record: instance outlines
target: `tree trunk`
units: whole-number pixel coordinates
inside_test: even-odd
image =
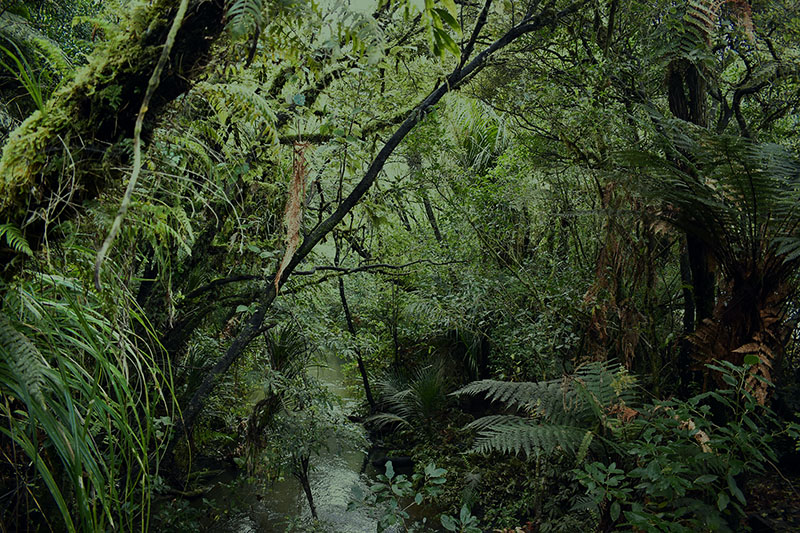
[[[435,217],[435,213],[433,211],[432,206],[426,192],[423,190],[421,194],[426,216],[433,231],[435,237],[438,243],[441,244],[443,239],[442,235]]]
[[[354,347],[359,372],[361,376],[367,401],[370,407],[370,410],[374,412],[377,408],[372,394],[368,376],[362,355],[357,347]],[[357,336],[350,309],[346,297],[343,276],[338,276],[338,287],[341,301],[347,324],[348,330],[354,342]],[[339,250],[337,245],[335,261],[338,267]]]
[[[46,105],[46,113],[36,112],[14,131],[4,148],[0,166],[0,221],[8,222],[24,230],[25,237],[32,248],[37,249],[45,236],[46,227],[52,227],[80,212],[73,207],[96,196],[119,179],[120,174],[109,174],[108,169],[125,166],[127,150],[117,148],[119,142],[132,137],[135,123],[148,81],[154,69],[178,6],[174,0],[155,0],[140,24],[127,29],[126,34],[98,49],[73,81],[57,92]],[[143,138],[147,140],[153,127],[153,120],[164,106],[189,89],[191,80],[203,69],[209,57],[208,52],[214,39],[224,28],[224,0],[192,0],[174,45],[169,69],[165,71],[149,107]],[[7,264],[17,253],[4,249],[0,254],[0,264]],[[70,165],[68,194],[64,196],[62,173]],[[6,268],[2,276],[9,277],[15,273]],[[108,98],[112,92],[119,92],[118,98]]]
[[[299,459],[299,464],[297,469],[294,473],[295,476],[299,481],[303,489],[307,499],[312,517],[316,520],[318,520],[318,516],[311,489],[309,475],[309,456],[304,456]]]
[[[708,126],[706,99],[707,99],[707,89],[704,77],[697,66],[684,58],[670,62],[668,76],[668,95],[670,110],[675,117],[704,128]],[[716,281],[714,273],[711,269],[710,251],[707,245],[690,233],[686,233],[686,252],[691,278],[693,305],[685,304],[685,312],[693,308],[695,317],[690,317],[695,328],[705,319],[712,315],[715,303]],[[687,173],[693,172],[679,162],[678,166]],[[685,325],[689,323],[689,317],[684,318]],[[684,156],[691,157],[690,153]]]

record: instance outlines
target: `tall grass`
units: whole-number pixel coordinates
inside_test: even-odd
[[[42,114],[46,113],[45,105],[47,98],[40,79],[35,76],[33,69],[19,48],[12,42],[13,51],[0,44],[0,67],[15,77],[23,87],[27,91],[36,107]]]
[[[174,404],[168,374],[160,370],[152,354],[142,347],[152,345],[152,339],[139,339],[132,327],[150,337],[153,333],[123,288],[113,295],[118,307],[111,308],[73,279],[43,274],[31,281],[3,288],[4,296],[0,329],[0,415],[3,419],[0,441],[3,451],[4,471],[14,471],[18,479],[13,488],[3,487],[7,502],[0,502],[0,508],[17,509],[16,516],[3,516],[4,521],[42,520],[50,529],[73,531],[147,531],[151,491],[158,472],[157,409],[168,413]]]

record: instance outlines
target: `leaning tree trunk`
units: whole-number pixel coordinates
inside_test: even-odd
[[[10,223],[22,230],[33,250],[38,248],[48,228],[78,213],[82,202],[96,197],[109,186],[118,182],[119,174],[110,170],[125,165],[128,151],[121,142],[133,137],[134,127],[148,81],[158,61],[165,40],[179,4],[172,0],[154,0],[145,17],[135,17],[141,22],[130,27],[121,35],[99,46],[87,65],[78,72],[73,81],[60,90],[47,102],[44,112],[37,111],[22,123],[11,135],[0,160],[0,223]],[[170,55],[170,62],[150,103],[145,123],[144,140],[148,138],[160,109],[188,90],[190,82],[210,59],[209,49],[214,40],[223,30],[224,0],[192,0]],[[8,264],[16,255],[13,250],[1,250],[0,264]],[[6,267],[2,277],[9,277],[15,273]]]
[[[252,340],[261,332],[267,313],[277,296],[277,291],[287,280],[295,269],[311,252],[345,217],[360,201],[377,179],[389,157],[411,131],[447,93],[459,89],[485,67],[491,57],[519,38],[544,28],[554,27],[563,20],[579,11],[588,1],[578,0],[558,12],[546,10],[535,15],[529,15],[473,57],[473,49],[487,20],[492,1],[486,0],[472,34],[463,51],[461,63],[414,108],[377,154],[360,181],[329,217],[318,224],[304,239],[286,266],[266,288],[259,298],[256,309],[226,352],[209,371],[182,411],[182,424],[178,425],[165,454],[170,457],[178,441],[191,432],[207,398],[215,388],[220,378],[243,353]]]
[[[318,516],[310,485],[309,470],[310,464],[309,466],[310,457],[306,455],[298,459],[298,465],[296,465],[296,469],[293,473],[300,483],[303,489],[309,504],[311,514],[314,519],[317,520]]]

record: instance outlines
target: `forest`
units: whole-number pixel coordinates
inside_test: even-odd
[[[0,16],[0,532],[549,532],[763,532],[800,530],[800,3],[786,0],[1,0]]]

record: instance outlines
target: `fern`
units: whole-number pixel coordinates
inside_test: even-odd
[[[264,9],[263,0],[235,0],[229,4],[226,15],[228,22],[228,28],[234,38],[238,38],[252,35],[255,32],[260,32],[263,27],[264,21]]]
[[[270,101],[263,95],[259,93],[259,87],[256,82],[214,83],[200,82],[193,90],[193,96],[204,101],[213,111],[218,125],[211,126],[208,132],[211,139],[224,146],[230,144],[240,149],[245,148],[240,146],[242,138],[246,139],[251,145],[268,146],[275,151],[279,145],[278,133],[275,127],[277,119]],[[231,130],[227,138],[219,138],[219,125],[225,126],[224,130]]]
[[[579,456],[585,456],[594,439],[594,430],[607,426],[608,412],[614,405],[627,404],[636,401],[633,392],[634,379],[620,366],[615,367],[605,362],[585,364],[573,374],[562,379],[538,382],[509,382],[486,380],[470,383],[453,394],[460,395],[482,395],[490,401],[501,403],[526,415],[492,415],[480,418],[466,427],[479,433],[472,451],[483,453],[493,451],[528,455],[542,453],[550,454],[558,451]]]
[[[44,405],[44,392],[46,385],[46,374],[48,367],[42,355],[29,339],[15,328],[4,314],[0,314],[0,354],[2,354],[2,362],[8,365],[12,382],[3,384],[15,389],[16,394],[28,395],[42,406]]]
[[[380,404],[384,411],[370,417],[366,420],[380,428],[392,424],[422,428],[428,427],[431,419],[439,414],[447,404],[447,393],[449,382],[443,369],[437,365],[417,368],[409,380],[397,375],[390,374],[376,383],[376,389],[380,398]]]
[[[20,229],[10,223],[0,224],[0,237],[4,236],[8,245],[15,251],[29,256],[33,256],[33,252],[23,235]]]

